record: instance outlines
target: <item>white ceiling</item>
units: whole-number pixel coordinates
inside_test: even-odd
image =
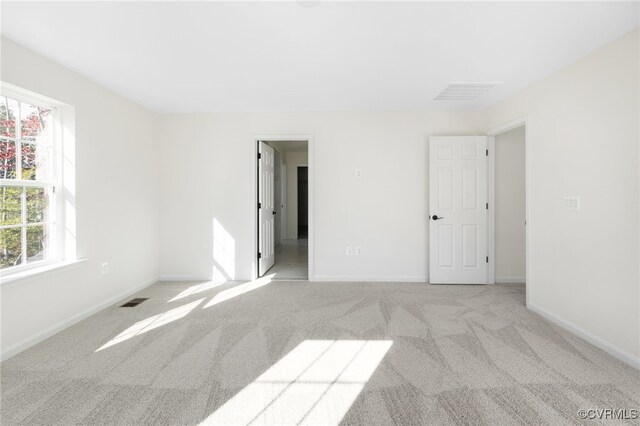
[[[284,154],[290,152],[308,152],[308,141],[269,141],[268,144]]]
[[[334,2],[303,7],[297,2],[260,3],[184,2],[43,2],[3,2],[2,7],[2,33],[7,37],[50,58],[155,111],[168,113],[278,111],[351,111],[453,109],[480,109],[509,95],[639,26],[640,4],[615,2],[521,3],[495,2],[452,3]],[[503,81],[501,85],[473,101],[433,101],[450,81]]]

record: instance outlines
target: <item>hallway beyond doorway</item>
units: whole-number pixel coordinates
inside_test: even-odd
[[[285,279],[308,280],[308,239],[298,239],[296,240],[282,240],[276,249],[275,254],[275,264],[267,273],[274,274],[273,279]]]

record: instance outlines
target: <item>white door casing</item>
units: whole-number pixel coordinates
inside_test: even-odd
[[[265,273],[274,265],[275,259],[275,232],[274,179],[274,149],[260,140],[258,148],[258,250],[259,277]]]
[[[449,136],[445,137],[431,137],[429,147],[429,255],[430,282],[436,284],[487,284],[487,159],[486,155],[487,136]]]

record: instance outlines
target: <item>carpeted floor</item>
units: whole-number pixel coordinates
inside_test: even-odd
[[[135,308],[111,307],[1,364],[1,425],[146,424],[167,425],[295,423],[360,425],[515,424],[601,424],[593,420],[581,421],[578,409],[640,409],[640,373],[525,309],[523,286],[436,286],[413,284],[271,282],[267,279],[247,284],[158,283],[135,296],[150,298]],[[623,421],[607,421],[603,424],[617,424]]]

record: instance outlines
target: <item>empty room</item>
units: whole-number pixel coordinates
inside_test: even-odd
[[[293,1],[196,1],[2,1],[0,10],[0,425],[508,425],[639,424],[640,415],[640,2]]]

